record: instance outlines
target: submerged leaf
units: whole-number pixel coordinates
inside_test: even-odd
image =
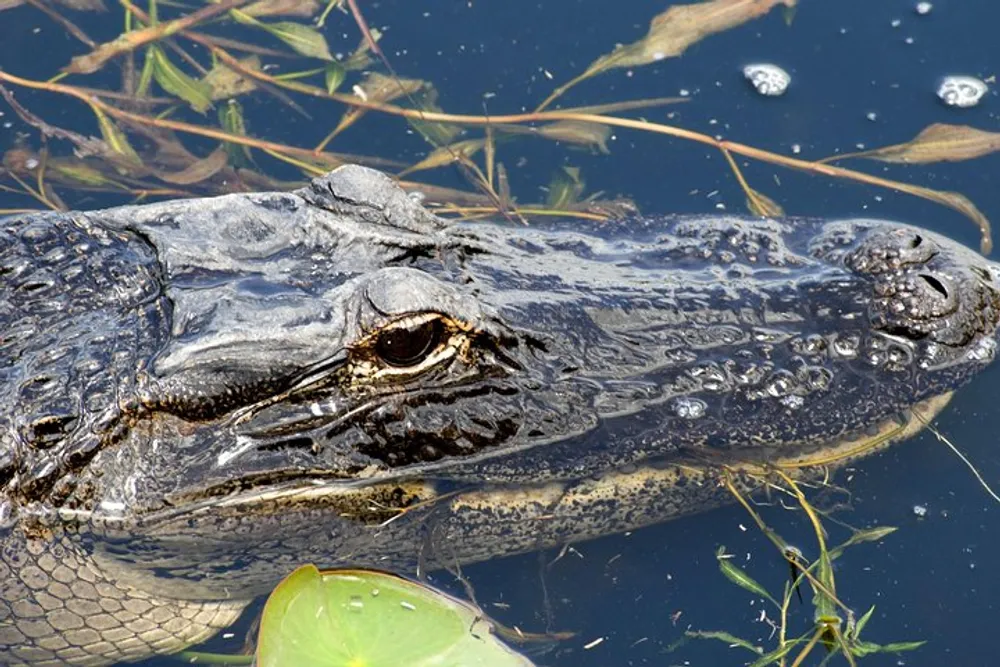
[[[727,579],[739,586],[770,601],[780,607],[767,590],[752,578],[743,570],[731,562],[729,555],[725,553],[724,547],[720,547],[716,554],[720,569]]]
[[[147,51],[147,57],[151,58],[153,64],[152,74],[157,83],[166,91],[184,100],[197,112],[204,113],[212,104],[211,87],[203,81],[196,80],[186,74],[170,61],[160,47],[152,44]]]
[[[912,642],[898,642],[881,645],[869,642],[860,642],[850,647],[850,653],[857,657],[864,657],[871,654],[882,653],[897,653],[916,650],[926,644],[926,641],[914,641]]]
[[[242,108],[236,100],[231,100],[219,110],[219,118],[221,127],[229,134],[241,136],[246,136],[246,126]],[[252,160],[249,147],[245,145],[226,141],[223,145],[229,156],[228,162],[235,168],[248,167],[252,165]]]
[[[644,38],[630,45],[620,48],[596,61],[589,69],[601,70],[616,67],[628,67],[649,64],[666,58],[679,56],[691,45],[713,34],[734,28],[767,13],[778,4],[793,7],[798,0],[711,0],[701,3],[673,6],[652,20],[649,31]]]
[[[177,185],[190,185],[204,181],[212,177],[227,165],[228,159],[228,154],[225,146],[220,146],[208,156],[193,163],[181,171],[174,173],[155,171],[155,175],[162,180]]]
[[[406,96],[415,94],[427,85],[425,81],[418,79],[409,79],[383,75],[372,71],[359,86],[363,93],[366,100],[370,102],[388,102]]]
[[[686,631],[685,636],[703,639],[714,639],[725,643],[731,646],[736,646],[744,648],[758,655],[763,654],[763,649],[755,645],[750,642],[725,631]]]
[[[252,79],[237,71],[226,66],[220,61],[203,77],[202,82],[208,86],[211,99],[215,101],[232,98],[251,92],[257,88],[257,83]],[[253,55],[239,61],[242,66],[248,69],[260,71],[261,67],[260,57]]]
[[[222,0],[186,14],[177,19],[148,26],[144,28],[123,33],[112,41],[99,45],[91,52],[71,59],[70,65],[64,68],[65,73],[93,73],[102,67],[109,59],[119,56],[187,29],[227,11],[247,1],[245,0]]]
[[[392,76],[383,75],[377,72],[370,72],[361,84],[354,86],[354,93],[364,101],[381,103],[388,102],[403,96],[414,95],[427,84],[423,81],[416,79],[404,79]],[[345,112],[337,126],[317,145],[315,151],[322,151],[333,138],[356,122],[366,113],[368,109],[357,107],[353,107]]]
[[[852,633],[855,638],[858,638],[869,621],[875,610],[875,606],[873,604],[869,609],[856,623],[853,629]]]
[[[502,212],[515,211],[515,203],[511,192],[509,180],[505,166],[502,162],[497,162],[495,166],[497,183],[496,192],[500,206]]]
[[[430,122],[417,118],[408,118],[407,121],[416,131],[422,135],[427,142],[434,146],[442,146],[453,142],[462,131],[459,125],[436,122]],[[420,90],[418,95],[411,95],[414,99],[414,106],[424,112],[440,113],[444,111],[437,102],[438,92],[432,85],[428,84]]]
[[[90,106],[97,118],[100,130],[105,143],[110,147],[113,152],[123,157],[128,161],[137,165],[141,164],[141,160],[124,133],[106,114],[95,106]]]
[[[858,530],[853,533],[849,539],[829,552],[831,560],[839,557],[846,548],[858,544],[868,542],[876,542],[896,531],[896,527],[885,526],[868,529]]]
[[[239,23],[261,29],[284,42],[299,54],[309,57],[332,61],[333,57],[330,53],[325,37],[316,29],[310,26],[292,22],[285,22],[267,23],[258,20],[245,11],[235,10],[229,14]]]
[[[325,38],[318,30],[309,26],[292,22],[280,22],[271,24],[261,24],[262,28],[287,44],[298,53],[305,56],[326,60],[333,60]]]
[[[562,166],[554,175],[548,187],[548,193],[545,204],[552,209],[564,209],[578,202],[585,188],[585,184],[581,176],[579,167]]]
[[[772,664],[777,663],[785,656],[793,650],[800,642],[797,640],[786,641],[786,642],[773,651],[762,656],[746,667],[765,667]]]
[[[634,43],[622,46],[594,61],[583,73],[555,91],[537,110],[543,109],[557,97],[574,85],[586,79],[611,69],[640,66],[681,55],[689,46],[713,34],[728,30],[767,13],[776,5],[795,6],[798,0],[708,0],[700,3],[674,6],[653,18],[647,35]]]
[[[785,213],[784,209],[779,204],[769,197],[754,189],[748,188],[746,203],[748,209],[753,215],[766,218],[782,217]]]
[[[326,64],[324,74],[326,90],[328,94],[334,93],[344,81],[346,77],[346,69],[339,63],[334,61]]]
[[[117,186],[117,184],[100,171],[80,160],[49,160],[49,169],[70,180],[87,186],[96,187]]]
[[[911,141],[878,149],[829,158],[825,161],[844,159],[848,157],[862,157],[891,163],[924,164],[945,161],[962,161],[978,158],[1000,150],[1000,132],[991,132],[971,127],[937,123],[929,126],[922,131]]]
[[[434,149],[427,157],[399,173],[399,177],[418,171],[441,167],[462,159],[467,159],[482,149],[485,143],[485,139],[470,139]]]
[[[610,153],[606,144],[611,135],[611,128],[605,125],[591,122],[568,120],[563,120],[550,123],[537,128],[537,134],[546,138],[567,143],[585,146],[605,154]]]
[[[373,61],[371,54],[371,42],[365,37],[361,39],[357,48],[352,54],[342,61],[343,67],[349,71],[356,71],[365,69],[371,65]],[[372,38],[376,43],[380,40],[382,35],[380,31],[376,29],[371,29],[370,32]]]
[[[102,0],[56,0],[59,4],[72,10],[79,11],[98,11],[102,12],[107,11],[107,8]]]
[[[319,10],[319,4],[314,0],[258,0],[242,9],[242,12],[250,16],[258,17],[263,16],[295,16],[305,18],[311,17]]]

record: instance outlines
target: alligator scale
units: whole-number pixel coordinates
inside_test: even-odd
[[[725,502],[724,473],[749,489],[756,472],[778,464],[803,476],[913,433],[994,357],[1000,313],[1000,267],[941,235],[888,222],[660,217],[606,223],[508,224],[446,223],[426,211],[385,176],[360,167],[344,167],[293,193],[244,194],[88,212],[31,215],[0,220],[0,663],[101,665],[179,650],[234,622],[246,604],[299,564],[380,566],[411,574],[416,568],[480,560],[629,529]]]

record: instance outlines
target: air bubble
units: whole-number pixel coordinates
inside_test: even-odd
[[[937,91],[937,96],[947,105],[962,108],[976,107],[988,90],[986,83],[976,77],[966,76],[946,76],[941,82]]]
[[[833,342],[832,347],[833,351],[837,356],[845,358],[853,358],[857,356],[860,345],[859,340],[853,336],[837,337]]]
[[[780,402],[786,407],[792,410],[800,409],[804,403],[804,398],[797,395],[789,395],[780,399]]]
[[[779,370],[772,374],[765,387],[766,393],[773,397],[781,397],[788,396],[791,392],[795,385],[794,377],[789,371]]]
[[[672,404],[672,408],[675,415],[681,418],[693,420],[703,417],[707,410],[707,404],[703,401],[699,399],[690,397],[677,397]]]
[[[747,65],[743,69],[743,75],[754,87],[759,94],[765,96],[779,96],[785,93],[791,81],[791,76],[779,66],[767,63],[756,63]]]

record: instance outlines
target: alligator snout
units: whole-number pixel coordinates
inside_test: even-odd
[[[849,267],[858,272],[878,275],[897,271],[904,267],[926,263],[939,253],[939,247],[936,241],[923,231],[909,228],[894,228],[883,232],[875,232],[869,235],[856,250],[847,257],[846,262]]]
[[[869,310],[870,321],[876,329],[886,334],[915,341],[925,340],[951,347],[967,346],[979,336],[992,334],[996,329],[1000,315],[1000,298],[989,262],[969,248],[927,230],[896,226],[881,228],[874,226],[859,242],[858,246],[844,257],[845,266],[871,279],[874,297]]]

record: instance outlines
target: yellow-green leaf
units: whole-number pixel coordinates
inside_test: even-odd
[[[568,120],[551,122],[536,129],[537,134],[548,139],[588,147],[601,153],[608,154],[607,142],[611,134],[611,128],[605,125],[591,122]]]
[[[485,139],[470,139],[434,149],[427,157],[399,173],[399,177],[418,171],[432,169],[444,166],[461,159],[467,159],[482,149],[485,143]]]
[[[930,125],[922,131],[911,141],[878,149],[836,157],[829,159],[842,159],[848,157],[863,157],[891,163],[924,164],[945,161],[962,161],[978,158],[1000,150],[1000,132],[991,132],[971,127],[937,123]]]
[[[751,214],[761,217],[770,218],[780,217],[784,215],[784,210],[779,204],[769,197],[754,189],[750,188],[746,200],[746,205]]]
[[[586,79],[611,69],[640,66],[681,55],[689,46],[709,36],[735,27],[767,13],[778,4],[793,8],[798,0],[708,0],[700,3],[673,6],[652,19],[647,35],[636,42],[618,48],[594,61],[583,73],[559,88],[537,108],[541,110],[572,86]]]
[[[335,61],[325,64],[325,83],[327,93],[332,94],[337,90],[346,78],[346,69],[339,63]]]
[[[219,110],[219,118],[221,127],[229,134],[241,136],[246,136],[246,127],[242,107],[237,101],[232,99]],[[234,168],[247,167],[252,164],[251,152],[248,146],[227,141],[223,144],[229,156],[229,162]]]
[[[505,166],[502,162],[497,162],[495,166],[496,170],[496,178],[497,182],[496,191],[502,211],[513,211],[515,202],[511,192],[509,180]],[[523,224],[528,224],[523,219],[522,219]]]
[[[148,46],[148,55],[153,61],[153,77],[162,89],[184,100],[197,112],[204,113],[212,106],[211,88],[205,82],[194,79],[186,74],[170,61],[162,50],[157,45]]]
[[[436,147],[452,143],[463,130],[459,125],[425,121],[419,118],[406,118],[410,125],[423,136],[426,141]],[[409,95],[414,101],[414,106],[422,111],[435,113],[444,111],[437,102],[438,92],[430,83]]]
[[[753,579],[743,570],[732,563],[729,555],[725,552],[724,547],[720,547],[716,554],[720,569],[725,577],[737,585],[753,593],[770,601],[780,607],[777,602],[766,589]]]
[[[873,604],[869,609],[856,623],[852,632],[854,637],[858,638],[869,621],[875,610],[875,606]]]
[[[107,8],[102,0],[57,0],[59,4],[75,11],[98,11],[102,12],[107,11]]]
[[[260,0],[244,7],[241,11],[247,15],[256,17],[263,16],[296,16],[304,18],[312,17],[319,10],[319,4],[314,0]]]
[[[762,656],[746,667],[765,667],[772,664],[777,663],[785,656],[793,650],[802,640],[786,640],[785,643],[775,650]]]
[[[67,178],[82,184],[93,187],[99,187],[111,185],[115,186],[119,185],[113,181],[98,170],[78,160],[71,161],[67,160],[52,160],[48,163],[50,169]]]
[[[127,159],[127,161],[137,164],[141,164],[141,160],[136,152],[131,146],[126,136],[106,114],[96,107],[90,106],[97,118],[102,137],[105,142],[111,149],[115,153]]]
[[[725,643],[731,646],[738,646],[746,649],[758,655],[763,654],[763,648],[754,645],[750,642],[725,631],[686,631],[685,636],[703,639],[714,639]]]
[[[319,31],[312,27],[292,22],[279,22],[271,24],[261,22],[259,26],[287,44],[298,53],[305,56],[331,61],[333,60],[325,38]]]
[[[251,92],[257,88],[257,83],[252,79],[237,71],[226,66],[220,62],[215,65],[202,79],[203,83],[208,86],[211,99],[215,101],[232,98]],[[251,70],[260,70],[261,64],[259,57],[253,55],[239,61],[242,66]]]
[[[370,52],[371,48],[371,44],[367,38],[362,38],[357,48],[352,54],[342,61],[344,68],[349,71],[356,71],[365,69],[370,66],[373,61]],[[370,30],[371,38],[377,43],[381,38],[381,32],[374,28]]]
[[[388,76],[375,72],[370,72],[363,82],[354,87],[354,91],[357,96],[365,101],[382,103],[391,101],[402,96],[413,95],[426,85],[424,81],[415,79],[403,79],[393,76]],[[323,150],[328,143],[340,133],[352,125],[366,113],[368,109],[357,107],[353,107],[345,112],[337,126],[321,141],[316,150]]]
[[[840,556],[845,549],[853,545],[869,542],[876,542],[891,534],[897,530],[897,527],[884,526],[874,528],[858,530],[853,533],[850,538],[835,548],[830,550],[829,554],[831,559],[835,559]]]
[[[194,162],[180,172],[172,172],[155,171],[156,176],[162,180],[177,185],[190,185],[207,180],[224,168],[228,161],[228,154],[224,146],[220,146],[208,156]]]
[[[554,175],[548,187],[548,192],[545,204],[551,209],[561,210],[577,203],[585,188],[585,184],[582,178],[578,167],[562,166]]]
[[[871,654],[882,653],[897,653],[916,650],[926,644],[926,641],[915,641],[913,642],[898,642],[881,645],[869,642],[859,642],[850,647],[850,653],[856,657],[864,657]]]
[[[646,36],[635,43],[622,47],[594,62],[588,70],[595,72],[613,68],[638,66],[681,55],[689,46],[711,35],[731,29],[767,13],[778,4],[793,7],[798,0],[710,0],[705,2],[674,6],[653,18]]]

